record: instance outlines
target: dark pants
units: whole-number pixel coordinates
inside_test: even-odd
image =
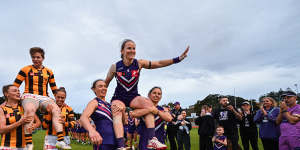
[[[234,133],[229,135],[224,135],[228,138],[226,139],[229,140],[231,142],[232,146],[232,150],[239,150],[239,147],[238,142],[239,138],[237,133]]]
[[[212,137],[203,135],[199,135],[199,146],[200,150],[213,150]]]
[[[277,139],[269,139],[261,138],[262,143],[264,148],[264,150],[278,150],[279,148],[279,140]]]
[[[253,150],[258,150],[258,146],[257,141],[258,143],[258,138],[257,133],[255,134],[241,134],[241,138],[244,149],[245,150],[249,150],[249,141]]]
[[[168,126],[167,133],[170,144],[170,150],[177,150],[177,146],[176,142],[177,138],[176,140],[177,136],[177,129],[175,128],[176,129],[170,128]]]
[[[191,145],[190,142],[190,135],[186,133],[181,131],[177,131],[177,136],[178,150],[183,150],[183,145],[185,149],[186,150],[190,150]]]

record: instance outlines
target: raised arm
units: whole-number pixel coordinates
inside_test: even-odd
[[[107,86],[108,87],[116,72],[116,64],[112,64],[108,72],[106,77],[105,82]]]
[[[281,102],[280,105],[280,112],[276,120],[276,123],[279,124],[280,124],[283,118],[283,116],[285,117],[290,124],[296,124],[299,120],[300,122],[300,110],[297,110],[293,115],[289,112],[287,111],[288,109],[288,107],[285,102]]]
[[[187,57],[187,54],[189,50],[189,45],[182,54],[178,57],[176,57],[172,59],[162,60],[157,61],[141,60],[143,59],[139,60],[138,61],[138,62],[140,66],[140,68],[153,69],[165,67],[175,63],[179,63],[181,61],[186,57]]]

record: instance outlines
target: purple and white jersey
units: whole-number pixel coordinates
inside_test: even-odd
[[[138,92],[138,84],[140,73],[138,62],[135,58],[130,66],[126,66],[123,62],[123,60],[120,61],[116,63],[116,70],[115,77],[117,82],[117,86],[114,94],[112,100],[120,100],[124,102],[127,107],[128,107],[132,99],[139,95]]]
[[[166,139],[165,135],[166,137],[165,128],[166,122],[161,118],[157,115],[155,115],[155,135],[157,138],[161,143],[165,143],[165,137]],[[163,107],[159,106],[157,106],[157,109],[160,111],[164,111]]]
[[[128,120],[128,133],[133,134],[136,130],[135,118],[131,118],[129,115]]]
[[[103,137],[103,141],[102,144],[115,144],[115,136],[113,128],[112,116],[111,109],[111,105],[108,103],[98,98],[94,98],[97,100],[98,104],[97,108],[91,116],[91,118],[94,122],[95,123],[97,132]]]
[[[218,142],[214,142],[214,150],[227,150],[227,147],[224,145]],[[216,136],[216,139],[223,141],[225,141],[226,137],[227,136]]]
[[[293,124],[289,123],[287,119],[284,116],[283,119],[280,125],[281,136],[293,136],[300,137],[300,121],[299,121],[295,124]],[[300,119],[300,105],[298,104],[297,103],[294,107],[290,108],[289,107],[287,111],[293,116],[299,117]]]

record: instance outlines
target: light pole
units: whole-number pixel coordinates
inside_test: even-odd
[[[235,91],[235,87],[234,90],[234,98],[235,104],[235,108],[237,108],[236,105],[236,100]]]

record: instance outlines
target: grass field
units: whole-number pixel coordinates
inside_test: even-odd
[[[43,130],[39,131],[33,135],[34,146],[34,150],[42,150],[43,148],[44,139],[45,135],[45,131],[41,131]],[[199,143],[198,145],[199,137],[197,131],[197,129],[192,129],[191,134],[191,150],[199,150]],[[73,141],[71,145],[73,150],[92,150],[92,145],[85,145],[79,144]],[[259,142],[259,149],[263,150],[262,145],[260,139]],[[242,145],[240,140],[239,143],[241,145]],[[169,143],[168,146],[169,148]]]

